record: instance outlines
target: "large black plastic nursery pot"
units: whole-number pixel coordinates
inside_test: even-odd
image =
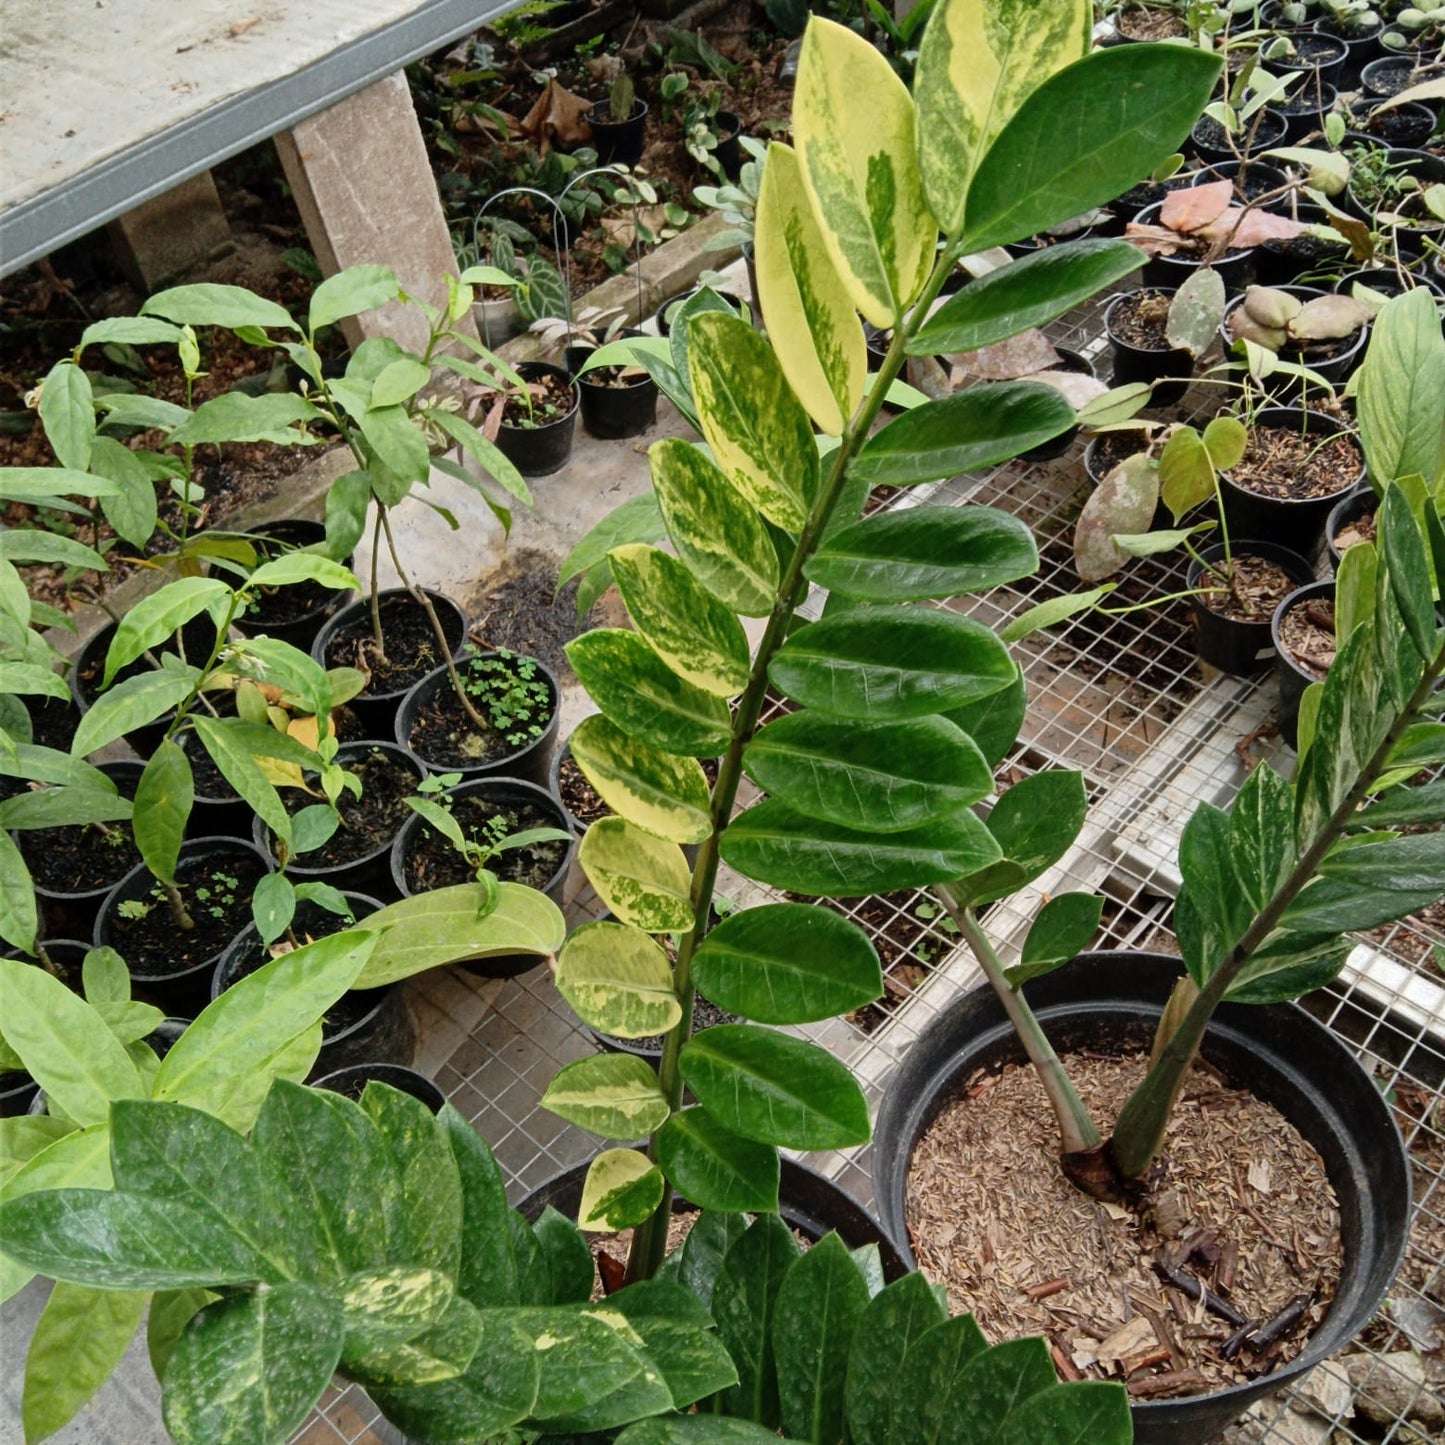
[[[1150,292],[1134,292],[1115,296],[1108,305],[1104,318],[1112,359],[1112,384],[1117,387],[1132,383],[1154,384],[1152,403],[1162,406],[1177,403],[1187,392],[1194,369],[1194,358],[1188,350],[1181,348],[1146,348],[1127,341],[1117,331],[1125,308],[1138,305],[1138,297]],[[1173,291],[1156,290],[1153,294],[1173,298]]]
[[[408,1067],[387,1063],[363,1063],[342,1068],[314,1080],[314,1087],[341,1094],[358,1102],[367,1084],[374,1081],[396,1089],[419,1100],[434,1114],[439,1113],[446,1101],[441,1091],[430,1079]]]
[[[781,1157],[780,1216],[787,1225],[815,1242],[834,1229],[851,1250],[877,1243],[885,1280],[890,1283],[915,1269],[911,1257],[905,1257],[876,1219],[839,1185],[805,1165],[785,1156]],[[590,1160],[570,1167],[534,1189],[517,1206],[521,1214],[534,1223],[548,1205],[574,1221],[581,1206],[582,1192]],[[674,1196],[673,1212],[682,1212],[694,1207],[679,1196]]]
[[[260,593],[246,613],[236,619],[236,630],[247,636],[266,636],[284,641],[307,652],[324,622],[339,610],[349,594],[308,581]],[[261,559],[268,560],[299,549],[325,552],[326,530],[323,523],[305,519],[284,519],[256,527],[246,534],[253,539]],[[352,565],[348,556],[343,565]]]
[[[312,647],[311,657],[324,667],[356,666],[371,676],[366,689],[346,705],[370,737],[392,737],[395,713],[406,693],[441,661],[437,638],[424,609],[405,588],[383,590],[376,597],[387,658],[385,668],[378,666],[372,650],[372,621],[369,601],[364,597],[342,609],[323,625]],[[468,618],[460,606],[447,595],[424,589],[432,604],[453,658],[460,656],[467,640]]]
[[[1225,1005],[1220,1007],[1205,1036],[1201,1055],[1230,1081],[1276,1108],[1320,1154],[1338,1202],[1344,1259],[1338,1291],[1323,1322],[1296,1360],[1254,1380],[1190,1398],[1131,1403],[1137,1445],[1203,1445],[1260,1398],[1303,1376],[1355,1336],[1370,1320],[1401,1265],[1407,1240],[1411,1198],[1409,1161],[1387,1099],[1340,1040],[1297,1005]],[[906,1262],[913,1263],[907,1216],[907,1179],[915,1144],[975,1071],[1025,1062],[1024,1052],[994,993],[986,986],[955,1000],[920,1034],[888,1085],[875,1129],[871,1171],[880,1218]],[[1030,1003],[1060,1054],[1123,1040],[1145,1048],[1183,965],[1169,954],[1083,953],[1059,970],[1026,985]]]
[[[1267,669],[1274,654],[1268,614],[1254,620],[1236,619],[1210,609],[1207,598],[1198,594],[1208,583],[1204,568],[1192,561],[1187,573],[1187,586],[1196,592],[1189,603],[1198,655],[1203,662],[1231,675],[1246,676]],[[1300,586],[1313,579],[1313,569],[1305,557],[1286,547],[1264,540],[1237,540],[1231,542],[1231,556],[1255,556],[1279,566]],[[1222,542],[1200,549],[1199,557],[1208,564],[1222,563],[1226,552]]]

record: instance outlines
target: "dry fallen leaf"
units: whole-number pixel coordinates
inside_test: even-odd
[[[1131,222],[1126,226],[1125,239],[1138,246],[1151,256],[1172,256],[1186,244],[1181,236],[1167,227]]]
[[[1196,234],[1212,243],[1227,239],[1233,248],[1242,249],[1254,247],[1268,240],[1288,240],[1305,233],[1307,227],[1302,223],[1258,209],[1247,210],[1237,207],[1229,207],[1214,221],[1200,228]]]
[[[1168,193],[1161,206],[1159,220],[1165,226],[1185,234],[1198,231],[1220,216],[1230,204],[1233,192],[1233,183],[1227,179],[1200,186],[1182,188]]]
[[[533,141],[544,157],[553,145],[565,149],[590,140],[590,131],[584,116],[594,103],[565,90],[555,79],[551,79],[518,128],[520,133]]]
[[[953,355],[945,358],[953,364],[951,379],[956,387],[962,379],[969,377],[991,380],[1010,380],[1040,372],[1059,365],[1062,359],[1040,330],[1030,329],[993,345],[970,352]]]
[[[1272,1184],[1272,1171],[1268,1162],[1264,1160],[1255,1160],[1250,1163],[1247,1173],[1247,1179],[1250,1186],[1262,1193],[1267,1194],[1271,1192]]]

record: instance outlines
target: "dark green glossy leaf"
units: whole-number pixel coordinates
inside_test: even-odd
[[[730,915],[709,931],[693,958],[693,977],[704,994],[721,1008],[763,1024],[796,1024],[823,1020],[859,1008],[879,997],[882,991],[881,967],[870,939],[855,923],[830,911],[802,904],[781,903],[746,909]]]
[[[777,1292],[773,1334],[781,1417],[785,1435],[819,1445],[835,1445],[844,1438],[845,1377],[852,1340],[869,1304],[867,1286],[841,1239],[831,1233],[800,1258],[784,1278]]]
[[[1081,1381],[1068,1384],[1056,1384],[1027,1397],[1009,1412],[998,1439],[1000,1445],[1036,1445],[1043,1440],[1052,1445],[1128,1445],[1134,1438],[1128,1394],[1121,1384],[1102,1381]]]
[[[1021,669],[1016,666],[1013,681],[1003,689],[950,710],[943,715],[970,736],[982,753],[990,769],[997,767],[1017,739],[1027,707],[1027,689]]]
[[[1097,51],[1048,78],[1030,94],[979,163],[969,186],[962,243],[969,252],[1017,241],[1105,203],[1131,187],[1177,149],[1205,106],[1222,67],[1219,58],[1183,46],[1127,46]]]
[[[1383,499],[1380,538],[1394,599],[1417,650],[1427,662],[1437,654],[1435,598],[1432,594],[1430,566],[1426,543],[1406,496],[1399,486],[1388,486]]]
[[[937,1445],[946,1419],[953,1413],[974,1409],[974,1403],[960,1382],[969,1363],[987,1350],[987,1343],[972,1315],[958,1315],[926,1331],[911,1344],[899,1367],[892,1416],[892,1445]]]
[[[1328,984],[1337,976],[1356,943],[1346,934],[1285,931],[1276,934],[1267,944],[1256,951],[1239,971],[1224,996],[1227,1001],[1246,1003],[1272,1003],[1289,1001]]]
[[[604,1307],[609,1317],[614,1311],[623,1316],[641,1338],[645,1353],[660,1373],[678,1410],[736,1384],[738,1375],[726,1349],[713,1332],[713,1320],[698,1299],[685,1285],[652,1279],[637,1283],[607,1297]]]
[[[659,1161],[668,1178],[685,1197],[705,1209],[773,1212],[777,1211],[780,1167],[776,1149],[733,1135],[701,1107],[693,1107],[674,1113],[658,1135]]]
[[[885,835],[856,831],[806,817],[781,803],[768,801],[750,808],[733,821],[721,838],[720,851],[725,862],[752,878],[791,891],[819,896],[850,897],[946,882],[974,873],[997,861],[1001,851],[986,827],[968,810],[921,829]]]
[[[773,1339],[773,1325],[777,1292],[783,1278],[799,1257],[799,1246],[790,1229],[775,1215],[760,1215],[729,1250],[717,1276],[711,1306],[719,1334],[737,1368],[739,1381],[725,1396],[728,1411],[772,1428],[780,1423]]]
[[[805,710],[777,718],[758,733],[743,755],[748,774],[771,796],[808,815],[856,829],[891,833],[921,827],[981,800],[993,789],[992,775],[987,762],[971,739],[954,724],[935,714],[866,728]]]
[[[882,722],[917,717],[950,709],[1011,684],[1016,668],[1005,647],[989,629],[952,611],[919,606],[855,608],[814,622],[796,632],[774,657],[768,676],[783,693],[806,706],[840,717]]]
[[[777,1438],[776,1433],[749,1420],[720,1415],[692,1414],[677,1416],[664,1416],[642,1421],[630,1426],[616,1437],[615,1445],[773,1445]]]
[[[534,1224],[533,1229],[547,1263],[552,1282],[552,1299],[556,1304],[585,1303],[591,1296],[596,1274],[595,1266],[589,1245],[577,1226],[549,1205]]]
[[[567,658],[590,696],[609,719],[626,732],[661,751],[682,756],[715,757],[725,749],[730,736],[730,719],[726,703],[677,677],[637,633],[616,629],[593,629],[566,645]]]
[[[1146,256],[1141,250],[1120,239],[1084,239],[1047,246],[969,283],[935,311],[907,344],[910,356],[964,353],[994,344],[1051,321],[1143,266]]]
[[[298,1429],[328,1384],[340,1358],[343,1334],[337,1308],[311,1284],[287,1283],[213,1303],[193,1317],[170,1356],[164,1381],[163,1419],[177,1445],[250,1445],[257,1441],[284,1440]]]
[[[1320,866],[1320,875],[1302,891],[1284,915],[1284,926],[1301,931],[1322,932],[1334,929],[1358,931],[1390,922],[1423,908],[1445,896],[1445,832],[1434,831],[1395,838],[1347,840],[1330,852]]]
[[[1032,574],[1038,567],[1038,552],[1027,526],[1010,514],[987,506],[927,506],[878,513],[835,532],[805,565],[805,574],[812,582],[860,600],[891,602],[948,598],[991,588]]]
[[[1082,773],[1053,769],[1026,777],[1004,792],[988,817],[987,828],[1004,861],[962,881],[956,891],[976,904],[1004,897],[1040,876],[1045,870],[1064,856],[1083,826],[1087,810],[1087,797]]]
[[[752,1025],[720,1025],[697,1034],[682,1047],[681,1064],[683,1078],[704,1107],[725,1127],[745,1138],[794,1149],[842,1148],[867,1142],[870,1135],[866,1100],[848,1068],[816,1044]]]
[[[1361,810],[1352,821],[1352,826],[1363,828],[1380,828],[1407,824],[1445,821],[1445,779],[1415,787],[1397,788]]]
[[[895,1416],[909,1406],[899,1390],[901,1366],[921,1336],[947,1319],[948,1313],[934,1286],[919,1272],[895,1281],[870,1301],[854,1337],[848,1360],[846,1384],[846,1410],[849,1433],[856,1445],[890,1445],[895,1429]]]
[[[1293,812],[1293,799],[1287,783],[1273,768],[1267,765],[1255,768],[1246,781],[1230,811],[1229,846],[1236,877],[1253,909],[1262,909],[1283,884],[1295,862]]]
[[[1212,805],[1201,803],[1182,831],[1179,849],[1179,868],[1184,881],[1182,896],[1188,896],[1187,925],[1181,920],[1178,928],[1181,951],[1191,975],[1201,987],[1239,939],[1251,917],[1250,903],[1233,866],[1230,817]]]
[[[508,1207],[504,1179],[489,1147],[473,1127],[449,1104],[436,1116],[447,1137],[459,1172],[463,1213],[461,1261],[457,1281],[458,1292],[480,1309],[518,1304],[516,1264],[507,1228]]]
[[[747,1216],[739,1212],[704,1209],[699,1216],[696,1223],[676,1255],[677,1265],[676,1278],[696,1295],[705,1308],[711,1308],[717,1279],[725,1259],[733,1244],[739,1240],[748,1227]]]
[[[1056,389],[1035,382],[983,383],[939,400],[927,402],[897,417],[865,443],[854,460],[850,473],[875,485],[909,486],[983,470],[1062,434],[1077,424],[1074,410]]]
[[[1022,951],[1020,965],[1006,970],[1006,976],[1011,986],[1018,987],[1029,979],[1048,973],[1087,948],[1097,931],[1102,911],[1103,899],[1097,895],[1077,892],[1054,895],[1040,909],[1031,926]]]
[[[1021,1403],[1058,1383],[1046,1343],[1036,1336],[997,1344],[968,1361],[958,1382],[969,1408],[946,1413],[941,1424],[937,1445],[996,1445],[1000,1426]]]
[[[358,1356],[353,1356],[350,1345],[343,1354],[343,1368],[363,1383],[384,1386],[422,1385],[457,1378],[470,1364],[481,1338],[481,1317],[479,1312],[461,1297],[452,1295],[440,1319],[408,1338],[372,1349]]]

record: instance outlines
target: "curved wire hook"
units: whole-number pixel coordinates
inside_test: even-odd
[[[562,189],[561,198],[565,200],[572,187],[581,181],[593,176],[606,175],[627,182],[632,205],[633,233],[633,266],[636,285],[637,313],[639,324],[643,313],[643,292],[640,268],[641,254],[639,197],[630,169],[615,163],[607,165],[592,167],[573,176]],[[568,345],[572,342],[570,308],[569,307],[568,326]]]
[[[541,189],[529,186],[514,186],[500,191],[486,199],[473,222],[473,250],[480,254],[479,229],[487,213],[494,204],[508,196],[525,195],[539,199],[552,208],[552,238],[554,251],[560,258],[565,252],[561,244],[562,228],[566,222],[559,200]],[[567,319],[569,344],[570,340],[570,248],[567,253],[567,270],[565,276],[568,292]],[[485,344],[491,348],[490,327],[485,308],[483,308],[483,327]],[[488,263],[493,259],[493,247],[489,240]]]

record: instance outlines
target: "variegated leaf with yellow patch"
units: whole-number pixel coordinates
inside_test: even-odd
[[[698,761],[659,751],[634,738],[601,714],[593,714],[580,724],[569,740],[572,758],[610,809],[645,830],[677,844],[701,843],[711,831],[710,797],[706,778]]]
[[[640,1038],[669,1031],[681,1019],[681,1009],[676,996],[671,963],[663,949],[643,931],[624,924],[603,921],[582,925],[571,934],[559,954],[555,981],[559,991],[584,1023],[620,1038]]]
[[[606,817],[595,822],[584,836],[578,858],[593,889],[618,919],[648,932],[688,931],[693,925],[693,912],[690,900],[691,876],[679,847],[660,838],[619,817]]]
[[[896,325],[921,288],[933,261],[938,231],[925,199],[916,150],[916,110],[905,86],[876,48],[843,25],[814,16],[805,34],[796,81],[792,117],[795,142],[803,176],[823,238],[843,285],[863,317],[882,328]]]
[[[580,1229],[593,1232],[611,1232],[639,1225],[647,1219],[661,1201],[664,1188],[663,1176],[657,1165],[637,1150],[615,1149],[601,1152],[591,1163],[584,1184],[577,1222]]]
[[[257,764],[263,774],[274,786],[295,788],[310,792],[300,766],[277,759],[257,757]],[[305,715],[290,720],[285,727],[285,732],[306,747],[315,750],[319,739],[319,725],[316,717]],[[328,716],[327,723],[328,736],[334,735],[334,725]]]
[[[635,626],[670,669],[686,681],[717,697],[732,698],[747,686],[751,659],[746,635],[735,614],[701,587],[685,564],[657,548],[639,542],[615,548],[607,554],[613,578]]]
[[[640,1138],[661,1127],[671,1112],[654,1067],[643,1059],[623,1053],[602,1053],[573,1062],[559,1071],[541,1099],[542,1106],[570,1122],[604,1138],[627,1140]]]
[[[670,542],[698,580],[715,597],[743,616],[765,616],[771,609],[779,578],[777,554],[763,521],[754,508],[738,494],[713,461],[699,447],[678,437],[656,442],[647,452],[654,489]]]
[[[837,436],[861,399],[868,373],[866,344],[858,317],[840,281],[806,194],[796,151],[776,142],[769,147],[756,212],[755,268],[760,304],[777,357],[795,393],[821,432]]]
[[[817,487],[819,471],[817,448],[808,416],[786,380],[772,347],[754,328],[740,318],[718,311],[695,316],[689,327],[689,373],[701,429],[717,463],[739,494],[778,527],[795,532],[802,528]]]
[[[926,199],[945,234],[953,238],[962,231],[968,186],[977,163],[1024,100],[1042,81],[1089,52],[1094,9],[1089,0],[956,0],[942,0],[929,21],[920,46],[914,89],[919,121],[919,163]]]

